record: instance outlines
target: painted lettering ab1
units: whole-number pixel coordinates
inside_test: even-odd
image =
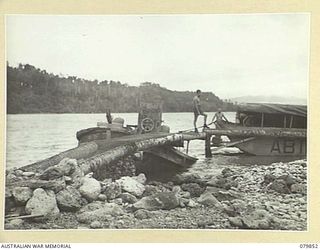
[[[306,144],[304,140],[300,140],[282,139],[275,139],[273,142],[271,149],[271,153],[288,154],[304,154],[306,151]]]

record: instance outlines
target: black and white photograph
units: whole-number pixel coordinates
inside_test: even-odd
[[[4,230],[83,230],[138,229],[234,231],[265,231],[308,232],[308,142],[307,138],[310,42],[310,13],[289,13],[211,14],[71,15],[5,15],[6,86],[5,183],[5,197]]]

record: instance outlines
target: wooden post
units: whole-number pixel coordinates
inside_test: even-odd
[[[111,139],[111,128],[108,128],[107,126],[106,133],[106,139],[109,140]]]
[[[293,120],[293,115],[291,115],[290,122],[290,128],[292,128]]]
[[[261,127],[265,126],[264,125],[264,113],[262,113],[261,122]]]
[[[208,158],[212,157],[212,155],[210,143],[211,135],[208,135],[206,132],[205,145],[205,157]]]

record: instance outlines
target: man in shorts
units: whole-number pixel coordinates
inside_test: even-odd
[[[201,91],[199,90],[196,91],[196,96],[194,96],[193,100],[193,104],[194,120],[194,124],[195,132],[198,133],[198,131],[196,123],[199,115],[205,116],[204,117],[204,128],[208,128],[207,124],[206,126],[207,115],[201,109],[200,101]]]

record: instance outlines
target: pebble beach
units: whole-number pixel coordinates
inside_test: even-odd
[[[74,159],[65,159],[41,173],[25,172],[14,168],[6,173],[6,210],[5,229],[9,230],[44,229],[206,229],[219,230],[223,229],[244,230],[274,230],[307,231],[307,160],[299,160],[286,163],[281,162],[260,166],[232,166],[223,168],[213,175],[200,176],[195,173],[185,173],[173,175],[170,181],[163,182],[151,180],[143,173],[136,173],[134,157],[129,156],[109,168],[109,176],[98,175],[94,172],[84,175],[80,164]]]

